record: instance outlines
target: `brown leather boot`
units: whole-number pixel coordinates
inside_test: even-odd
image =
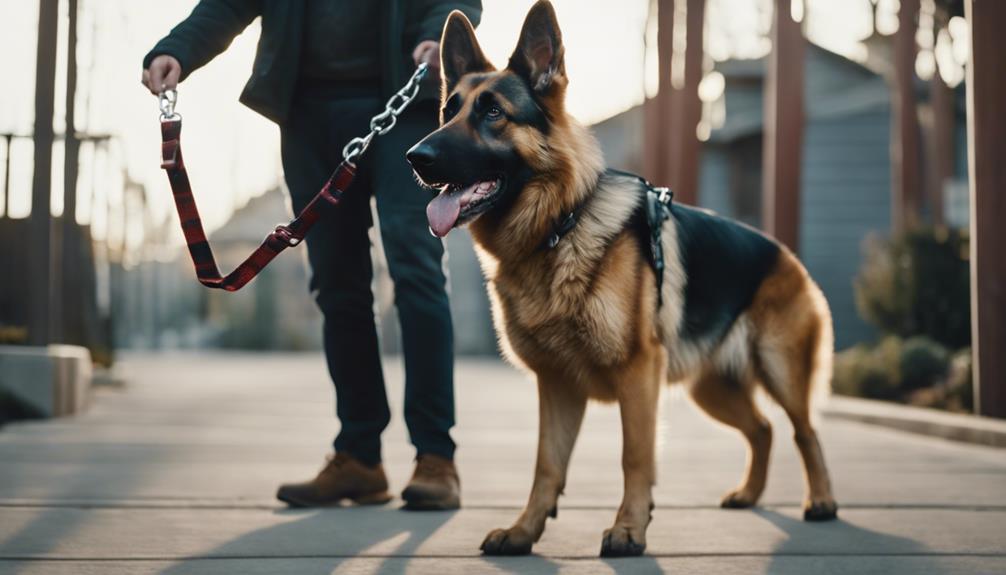
[[[417,458],[416,467],[411,480],[402,493],[402,498],[405,502],[404,510],[451,510],[460,508],[460,483],[458,474],[453,461],[436,455],[424,454]]]
[[[338,453],[333,457],[329,458],[326,465],[313,480],[302,483],[281,485],[277,493],[277,498],[293,507],[312,507],[337,505],[342,501],[347,499],[359,505],[385,504],[393,498],[388,491],[388,483],[382,465],[368,467],[347,453]]]

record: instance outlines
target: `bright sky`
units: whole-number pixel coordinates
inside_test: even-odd
[[[159,148],[156,100],[139,85],[142,55],[195,5],[197,0],[164,0],[154,3],[131,0],[81,0],[78,103],[78,131],[116,135],[109,157],[91,163],[90,149],[85,147],[77,220],[90,221],[92,192],[98,209],[93,211],[95,236],[104,237],[107,217],[121,222],[122,173],[146,187],[153,221],[161,221],[172,212],[169,188],[158,161]],[[237,98],[249,74],[259,30],[257,21],[220,57],[188,79],[181,87],[178,111],[185,116],[185,146],[188,169],[208,229],[223,225],[232,210],[281,180],[278,128],[238,103]],[[563,30],[570,86],[568,107],[573,114],[590,124],[642,102],[645,85],[654,85],[654,59],[647,57],[645,37],[656,38],[646,27],[649,0],[553,0]],[[4,89],[0,91],[0,132],[31,134],[37,2],[25,0],[0,0],[0,54],[0,77],[4,78]],[[765,38],[770,16],[768,0],[707,0],[707,51],[712,58],[759,57],[769,50]],[[870,0],[807,0],[808,32],[814,41],[853,58],[861,48],[858,42],[870,33]],[[515,43],[523,19],[533,0],[484,0],[484,16],[478,35],[489,58],[503,66]],[[14,145],[11,206],[3,208],[16,218],[30,212],[31,142],[24,141]],[[54,211],[61,211],[60,194],[54,194]],[[54,175],[56,189],[61,189],[61,168]],[[61,85],[56,97],[58,111],[64,99]],[[62,114],[57,114],[56,131],[63,131]],[[63,76],[66,62],[61,62],[58,76]],[[286,214],[276,214],[277,221],[286,220]]]

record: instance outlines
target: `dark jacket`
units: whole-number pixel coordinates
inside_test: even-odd
[[[143,63],[145,70],[155,56],[165,54],[175,57],[181,64],[183,79],[225,50],[235,38],[258,16],[262,16],[262,30],[251,76],[240,97],[240,102],[281,125],[288,114],[299,78],[306,0],[201,0],[189,17],[180,23],[145,56]],[[387,98],[404,83],[414,68],[410,53],[418,43],[425,40],[439,40],[448,14],[455,9],[462,10],[475,25],[481,18],[481,0],[349,0],[349,1],[381,1],[382,20],[385,24],[381,30],[382,61],[381,80],[382,94]],[[422,94],[426,97],[437,97],[436,80],[429,77]]]

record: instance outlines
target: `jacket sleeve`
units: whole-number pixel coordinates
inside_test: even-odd
[[[440,40],[445,22],[449,14],[454,10],[460,10],[467,16],[474,26],[478,26],[482,12],[482,0],[416,0],[412,5],[409,16],[409,20],[406,22],[405,37],[415,45],[425,40]]]
[[[207,63],[226,49],[235,37],[243,31],[261,12],[261,0],[200,0],[189,16],[180,23],[145,56],[143,62],[144,69],[148,68],[152,60],[159,55],[165,54],[175,57],[181,65],[183,80],[190,74]]]

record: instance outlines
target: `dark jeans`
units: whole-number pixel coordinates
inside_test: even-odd
[[[433,102],[414,102],[391,132],[376,138],[359,165],[358,176],[339,207],[315,227],[306,238],[312,273],[310,288],[324,316],[324,346],[330,375],[334,383],[341,429],[334,443],[336,451],[347,452],[370,465],[381,461],[380,435],[388,424],[390,416],[380,360],[374,314],[369,228],[373,225],[369,199],[375,196],[386,259],[394,286],[395,302],[400,322],[406,374],[404,415],[411,439],[419,455],[431,453],[452,459],[455,445],[448,433],[454,424],[453,363],[453,333],[443,265],[444,244],[429,232],[424,209],[432,194],[418,186],[405,159],[405,151],[436,127],[436,111]],[[314,196],[341,159],[341,149],[352,137],[366,134],[370,117],[384,108],[377,96],[350,97],[308,93],[299,95],[289,119],[281,128],[283,165],[294,209],[299,212]]]

